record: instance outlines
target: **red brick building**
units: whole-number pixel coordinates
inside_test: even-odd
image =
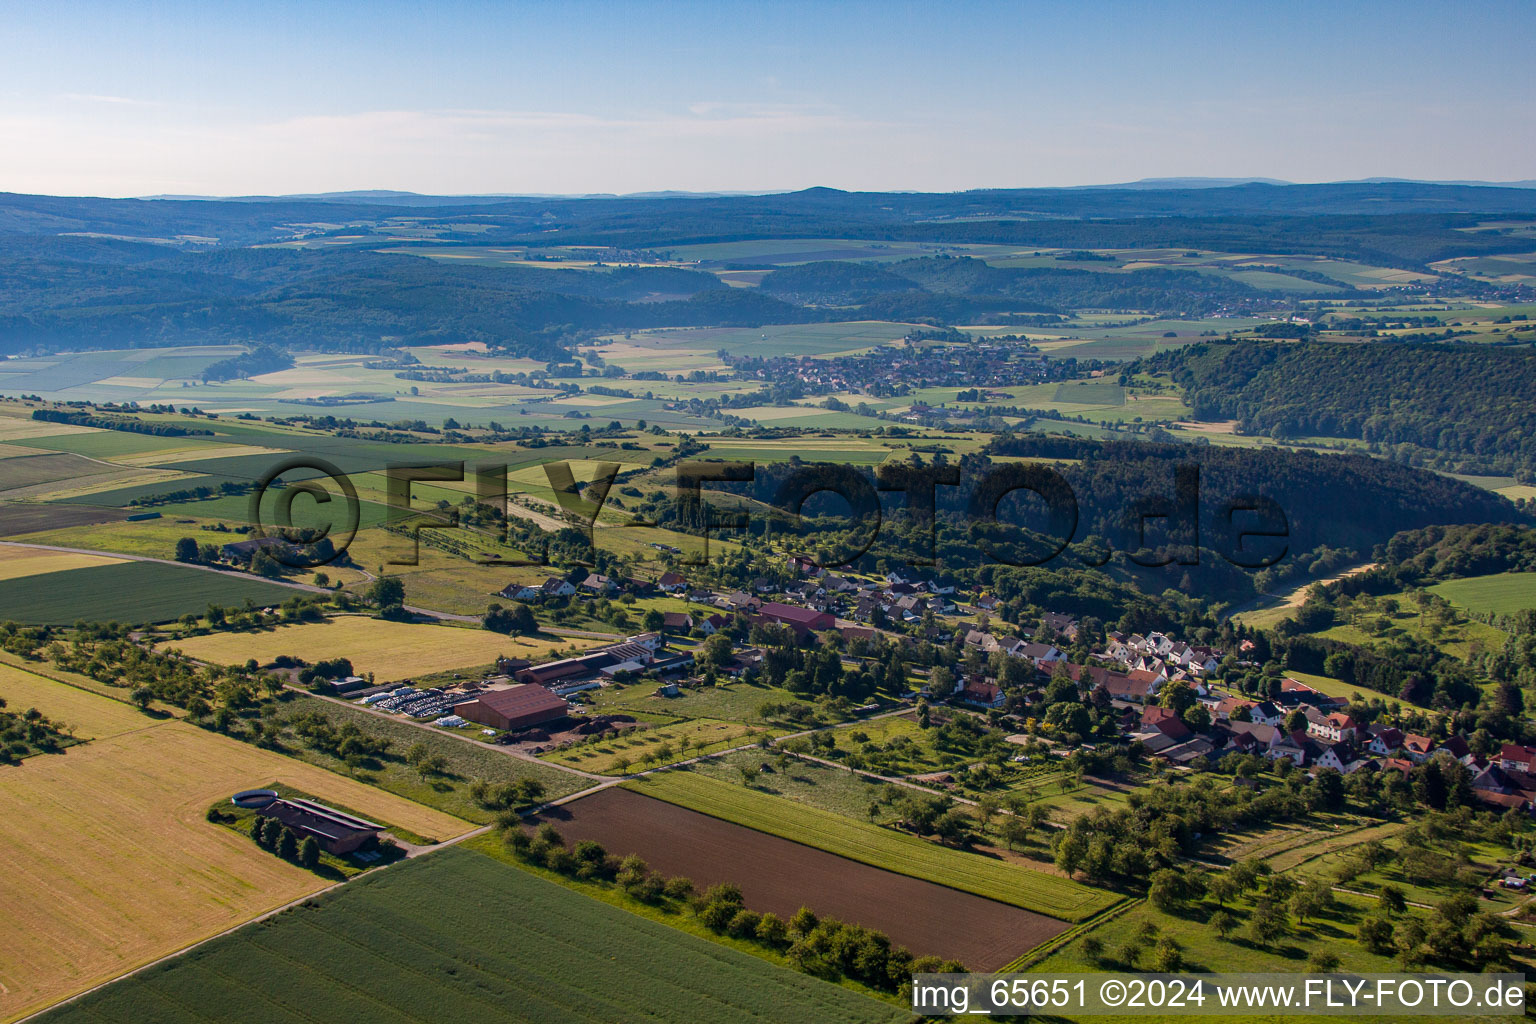
[[[506,689],[486,691],[475,699],[454,705],[453,713],[473,722],[503,730],[521,729],[563,718],[569,713],[569,706],[564,699],[537,685],[519,685]]]

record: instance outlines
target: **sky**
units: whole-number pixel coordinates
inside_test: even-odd
[[[1491,1],[1450,6],[1413,1],[1304,3],[832,3],[368,3],[0,3],[0,191],[95,196],[288,194],[378,188],[438,194],[774,190],[824,186],[855,190],[923,190],[1082,185],[1190,175],[1324,181],[1377,177],[1495,180],[1536,179],[1536,3]]]

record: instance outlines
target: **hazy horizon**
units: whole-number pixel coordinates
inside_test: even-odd
[[[1284,10],[1116,4],[1064,11],[1042,4],[975,4],[939,10],[919,5],[587,5],[281,6],[252,11],[174,3],[127,7],[90,2],[8,13],[9,52],[0,87],[0,191],[103,196],[300,194],[379,188],[437,195],[785,191],[820,185],[864,192],[1089,185],[1171,177],[1267,177],[1307,183],[1387,176],[1427,180],[1521,180],[1536,177],[1536,80],[1518,51],[1491,43],[1536,35],[1536,7],[1502,2],[1458,10],[1451,20],[1430,4],[1293,5]]]

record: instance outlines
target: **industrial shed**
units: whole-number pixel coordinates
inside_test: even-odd
[[[486,691],[474,699],[453,705],[453,713],[467,720],[502,730],[515,730],[541,724],[565,717],[569,711],[569,706],[565,700],[539,685],[527,684],[499,690]]]

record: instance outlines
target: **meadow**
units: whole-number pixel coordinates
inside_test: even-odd
[[[663,763],[686,756],[696,756],[749,743],[759,736],[777,734],[776,730],[758,729],[740,722],[696,718],[692,720],[648,723],[643,727],[544,754],[546,760],[600,774],[626,775],[632,768],[645,766],[659,760]]]
[[[335,893],[228,936],[56,1010],[42,1019],[50,1024],[112,1021],[175,1024],[208,1020],[238,1006],[250,1019],[279,1024],[313,1021],[315,1007],[324,1007],[327,1019],[399,1024],[432,1020],[534,1022],[643,1019],[669,1024],[762,1020],[786,1024],[873,1024],[906,1019],[904,1010],[618,909],[470,850],[457,847],[364,876]],[[473,899],[444,898],[449,893],[473,893]]]
[[[389,621],[360,615],[339,615],[325,622],[283,625],[264,630],[214,633],[183,638],[167,643],[194,659],[219,664],[244,664],[250,657],[265,665],[280,655],[299,657],[310,663],[340,656],[349,657],[357,674],[375,676],[379,682],[407,679],[453,669],[467,669],[490,665],[500,656],[544,661],[553,651],[593,646],[591,640],[562,638],[543,640],[507,636],[475,627]]]
[[[714,352],[723,349],[729,352],[765,357],[778,356],[819,356],[861,351],[878,345],[899,343],[916,325],[881,321],[852,321],[832,323],[777,325],[749,328],[695,328],[638,331],[624,339],[630,346]],[[624,363],[623,357],[615,355],[614,361]]]
[[[1431,591],[1458,605],[1480,614],[1509,615],[1521,610],[1536,608],[1536,573],[1504,573],[1493,575],[1452,580],[1429,587]]]
[[[58,571],[27,577],[25,584],[7,587],[0,594],[0,620],[31,624],[68,624],[79,620],[141,623],[169,621],[189,612],[202,613],[210,603],[238,607],[248,600],[258,606],[279,605],[296,591],[249,576],[199,570],[154,562],[132,561]]]
[[[946,847],[909,835],[688,771],[671,771],[646,776],[623,784],[626,788],[716,817],[890,871],[924,879],[1066,921],[1081,921],[1112,905],[1119,897],[1060,877],[1031,871],[990,858]]]
[[[642,683],[631,685],[613,685],[587,692],[582,695],[595,713],[636,712],[666,716],[719,719],[744,722],[755,725],[767,725],[759,710],[764,703],[813,705],[787,690],[758,683],[728,682],[722,685],[680,689],[676,697],[656,696],[656,687]]]
[[[7,940],[0,944],[0,1020],[12,1019],[233,926],[323,886],[323,880],[256,847],[250,841],[205,820],[206,808],[236,791],[281,782],[421,834],[449,838],[470,828],[465,822],[316,767],[239,743],[178,720],[145,716],[120,703],[35,676],[21,679],[9,668],[0,675],[0,694],[76,725],[78,734],[94,738],[59,755],[35,757],[0,773],[0,861],[6,865],[7,884],[0,887],[0,918],[9,924]]]

